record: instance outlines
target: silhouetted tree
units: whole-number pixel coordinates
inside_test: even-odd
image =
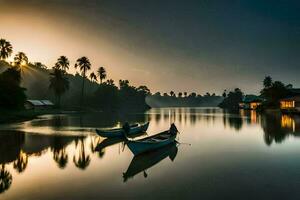
[[[47,66],[46,66],[40,62],[35,62],[33,65],[38,68],[45,69],[47,69]]]
[[[170,91],[170,96],[174,97],[175,96],[175,92],[174,91]]]
[[[263,81],[264,88],[268,88],[272,86],[273,82],[272,83],[272,78],[270,76],[266,76]]]
[[[187,97],[187,92],[184,92],[184,97]]]
[[[19,67],[21,67],[23,65],[27,65],[28,63],[28,58],[24,52],[19,52],[15,55],[14,60],[14,64]]]
[[[124,89],[129,87],[129,81],[127,80],[119,80],[119,85],[120,89]]]
[[[68,58],[65,56],[60,56],[57,61],[55,65],[55,69],[56,68],[60,69],[65,72],[66,71],[69,69],[69,65],[70,65]]]
[[[239,107],[239,103],[242,102],[243,98],[243,93],[239,88],[235,88],[235,90],[234,91],[230,91],[227,96],[227,97],[223,99],[223,101],[218,105],[222,108],[233,109],[238,109]]]
[[[146,96],[151,94],[150,89],[146,86],[140,86],[137,88],[137,92],[141,92],[142,93]]]
[[[265,98],[264,106],[278,108],[280,99],[285,98],[289,93],[289,88],[282,83],[283,82],[277,81],[273,82],[269,80],[272,80],[271,77],[266,77],[264,81],[264,87],[261,91],[261,96]]]
[[[227,96],[226,92],[228,91],[224,90],[223,95],[222,93],[223,98],[226,98]]]
[[[78,59],[77,60],[77,61],[75,65],[75,69],[79,68],[82,74],[82,83],[81,100],[80,99],[81,108],[82,108],[84,100],[84,85],[86,76],[86,72],[91,69],[91,64],[88,58],[86,57],[82,57]]]
[[[61,96],[67,91],[69,90],[69,81],[68,79],[65,75],[64,71],[61,70],[55,67],[54,66],[52,74],[51,72],[50,75],[50,82],[49,89],[53,90],[55,95],[57,99],[57,104],[59,108],[60,106],[61,100]]]
[[[96,82],[97,81],[97,77],[95,73],[93,71],[90,75],[90,79],[92,82]]]
[[[11,57],[12,51],[13,53],[13,48],[10,42],[5,40],[6,39],[0,39],[0,60],[4,60],[8,58],[10,55]]]
[[[110,79],[105,82],[109,85],[114,85],[114,80]]]
[[[178,95],[178,97],[182,98],[182,94],[183,96],[182,92],[179,92]]]
[[[16,109],[23,108],[24,104],[26,100],[25,89],[21,87],[20,88],[21,79],[20,70],[16,67],[12,67],[10,68],[9,68],[1,74],[0,75],[0,107],[5,108],[9,108]]]
[[[106,71],[104,67],[99,67],[98,71],[97,71],[99,79],[100,79],[100,84],[102,84],[102,82],[107,76],[107,75]]]

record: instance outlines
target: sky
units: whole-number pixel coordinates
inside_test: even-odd
[[[86,55],[92,62],[92,71],[96,71],[98,67],[103,66],[107,69],[108,77],[116,81],[120,79],[128,79],[132,85],[146,85],[153,91],[168,92],[172,90],[176,92],[196,92],[202,94],[208,92],[214,92],[220,95],[224,89],[229,90],[239,86],[245,93],[258,93],[262,86],[262,80],[267,75],[271,75],[273,79],[293,84],[295,88],[300,86],[300,11],[300,2],[296,0],[190,0],[183,1],[167,0],[60,0],[0,0],[0,38],[4,38],[10,41],[14,48],[14,53],[22,51],[27,54],[31,62],[42,62],[51,68],[59,56],[64,55],[69,58],[73,67],[77,58]],[[71,67],[70,72],[75,74],[75,69]]]

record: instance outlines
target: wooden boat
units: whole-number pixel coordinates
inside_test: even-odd
[[[110,138],[119,137],[125,137],[125,132],[123,128],[115,128],[117,129],[104,130],[96,129],[97,134],[102,137]],[[149,122],[146,123],[141,125],[137,124],[132,125],[131,124],[129,133],[127,133],[127,136],[136,135],[136,134],[146,132],[149,126]]]
[[[134,155],[137,155],[146,152],[152,151],[156,149],[160,148],[174,142],[176,138],[178,131],[175,125],[173,124],[172,123],[170,130],[162,132],[158,134],[152,136],[137,140],[130,140],[128,139],[127,145]]]
[[[126,142],[128,140],[124,137],[114,137],[112,138],[107,138],[105,139],[100,143],[96,146],[95,150],[100,152],[101,151],[108,147],[122,142]],[[136,133],[138,134],[127,136],[131,138],[140,136],[146,133]]]
[[[123,175],[123,180],[125,183],[128,179],[133,177],[141,172],[144,172],[145,179],[147,176],[146,170],[157,164],[166,158],[169,157],[171,161],[175,161],[174,160],[177,154],[178,150],[176,142],[174,142],[170,144],[163,147],[150,152],[138,155],[133,158],[127,170]]]

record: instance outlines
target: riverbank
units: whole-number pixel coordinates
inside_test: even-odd
[[[41,115],[48,114],[57,114],[61,112],[57,110],[37,110],[39,111],[33,110],[24,110],[14,111],[4,110],[0,110],[1,115],[0,116],[0,124],[11,123],[17,122],[21,122],[29,120],[36,118]]]

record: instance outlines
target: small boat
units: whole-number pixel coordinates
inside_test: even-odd
[[[123,181],[125,182],[130,178],[132,178],[136,175],[142,172],[144,172],[144,176],[146,179],[147,175],[146,170],[157,164],[161,161],[168,157],[169,157],[171,161],[174,161],[177,154],[178,150],[176,142],[174,142],[170,144],[163,147],[150,152],[134,156],[127,170],[123,175]]]
[[[110,138],[119,137],[125,137],[125,132],[123,128],[115,128],[117,129],[104,130],[96,129],[97,134],[102,137]],[[149,126],[149,122],[148,122],[144,124],[135,124],[130,126],[130,129],[128,133],[127,132],[127,136],[135,135],[141,133],[146,132]]]
[[[174,142],[176,138],[178,131],[175,125],[173,124],[172,124],[170,129],[168,130],[152,136],[137,140],[132,140],[128,139],[127,145],[134,155],[136,155],[147,152],[152,151],[167,145]]]
[[[105,139],[100,143],[96,146],[95,150],[100,152],[101,151],[108,147],[122,142],[126,142],[126,137],[115,137],[111,138],[107,138]],[[131,138],[140,136],[146,133],[136,133],[138,134],[127,136]]]

